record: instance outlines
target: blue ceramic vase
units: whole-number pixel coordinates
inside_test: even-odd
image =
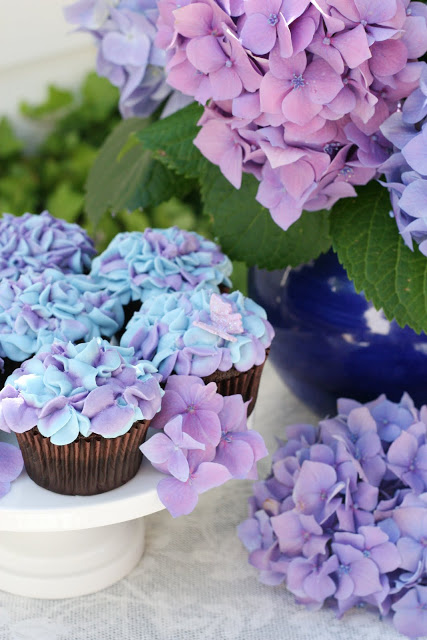
[[[271,272],[255,268],[251,269],[249,277],[249,295],[265,308],[276,333],[270,354],[270,358],[281,376],[295,394],[314,410],[323,415],[335,413],[336,398],[351,397],[363,402],[373,399],[383,392],[392,400],[398,401],[406,390],[418,406],[427,403],[427,336],[417,334],[409,328],[400,328],[394,321],[390,322],[355,290],[332,251],[311,263],[298,268]]]

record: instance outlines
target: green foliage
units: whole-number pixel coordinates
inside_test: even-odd
[[[50,132],[38,149],[30,155],[24,153],[23,144],[15,134],[7,119],[0,120],[0,210],[19,215],[27,211],[38,212],[48,208],[53,215],[83,225],[94,238],[99,250],[104,249],[115,234],[123,231],[142,230],[148,226],[163,227],[175,224],[185,229],[194,230],[208,236],[213,233],[209,221],[200,215],[201,204],[196,181],[183,179],[146,153],[146,162],[140,184],[137,180],[141,162],[141,146],[136,137],[129,143],[129,132],[135,128],[133,123],[123,122],[117,110],[119,92],[106,80],[90,72],[76,95],[55,87],[50,87],[45,101],[38,105],[23,104],[21,111]],[[93,166],[92,188],[98,189],[99,202],[94,204],[95,215],[89,217],[84,208],[85,183]],[[136,175],[128,176],[125,188],[115,183],[115,174],[118,168],[126,173],[135,169]],[[136,130],[140,130],[147,123],[138,119]],[[132,145],[138,145],[138,151],[132,153]],[[104,146],[97,161],[99,149]],[[118,133],[114,128],[118,124]]]
[[[363,291],[367,299],[372,300],[376,308],[382,308],[388,319],[395,319],[400,326],[408,325],[418,332],[427,331],[427,260],[416,247],[413,253],[405,245],[397,230],[395,220],[389,217],[390,201],[388,191],[375,182],[358,189],[358,198],[341,200],[335,207],[331,219],[331,235],[334,249],[358,291]]]
[[[213,218],[215,234],[219,237],[223,250],[233,259],[243,261],[249,266],[254,265],[268,269],[277,269],[289,266],[297,266],[314,258],[329,249],[331,243],[329,236],[329,212],[307,212],[285,233],[274,223],[268,211],[256,201],[258,183],[254,176],[244,174],[241,189],[237,190],[223,177],[218,168],[212,166],[202,183],[202,195],[204,202],[204,211]]]
[[[23,146],[22,142],[18,139],[8,121],[4,116],[0,121],[0,161],[12,157],[16,154],[22,151]]]
[[[196,103],[192,103],[184,109],[164,119],[157,121],[140,131],[137,137],[145,149],[150,149],[154,158],[160,161],[170,169],[189,178],[202,179],[211,166],[208,160],[204,158],[193,142],[198,132],[197,122],[203,112],[203,108]]]
[[[71,105],[74,100],[72,92],[60,89],[51,85],[48,88],[48,94],[46,99],[42,104],[34,106],[24,102],[21,105],[21,113],[25,116],[34,119],[39,119],[49,117],[53,114]]]

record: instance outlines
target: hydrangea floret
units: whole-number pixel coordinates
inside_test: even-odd
[[[206,384],[197,376],[173,375],[168,378],[162,403],[162,410],[155,417],[150,426],[161,431],[151,436],[140,448],[143,453],[159,471],[168,475],[159,482],[157,489],[160,500],[174,517],[189,514],[197,506],[199,494],[223,484],[233,478],[257,478],[256,463],[268,454],[261,435],[247,426],[247,405],[239,395],[224,397],[217,393],[217,385],[213,382]]]
[[[91,272],[92,279],[108,291],[118,297],[123,305],[133,301],[144,301],[161,293],[192,290],[199,285],[214,287],[221,285],[231,287],[230,277],[233,268],[228,257],[224,255],[215,243],[204,238],[199,234],[182,230],[175,226],[164,229],[154,229],[148,228],[143,232],[126,232],[118,234],[103,253],[94,259]]]
[[[147,117],[169,96],[169,102],[165,113],[170,113],[188,104],[189,100],[178,92],[174,92],[166,82],[165,71],[165,52],[155,44],[156,30],[155,24],[159,14],[156,0],[78,0],[65,8],[66,19],[81,30],[92,34],[97,46],[97,71],[99,75],[108,78],[110,82],[120,90],[120,110],[124,118],[134,116]]]
[[[40,433],[56,445],[66,445],[76,440],[79,435],[86,437],[93,433],[98,434],[105,438],[115,438],[129,431],[135,421],[151,420],[160,409],[163,392],[159,385],[157,370],[151,363],[142,361],[132,365],[133,350],[113,346],[104,340],[94,338],[90,342],[77,344],[56,341],[27,361],[9,377],[5,386],[0,393],[0,431],[23,433],[37,426]]]
[[[293,425],[287,429],[287,440],[282,442],[273,456],[271,474],[265,481],[254,483],[254,494],[249,501],[250,517],[239,526],[238,533],[249,552],[249,562],[260,571],[260,580],[275,586],[284,582],[300,604],[315,610],[326,604],[335,608],[338,617],[354,606],[375,608],[383,618],[389,617],[400,632],[412,638],[426,635],[427,582],[427,408],[416,409],[410,397],[405,393],[399,403],[390,402],[384,395],[365,405],[346,399],[338,400],[338,416],[323,421],[316,427],[306,424]]]
[[[425,214],[427,194],[427,67],[425,64],[422,72],[418,88],[409,96],[403,105],[402,109],[390,116],[381,127],[382,134],[394,145],[395,152],[382,166],[387,181],[385,185],[390,191],[393,210],[392,214],[395,218],[399,231],[408,247],[413,250],[413,242],[417,243],[421,252],[427,256],[427,220]]]
[[[27,213],[19,217],[4,213],[0,221],[0,278],[18,279],[21,274],[27,269],[31,269],[36,272],[42,272],[48,268],[56,268],[65,273],[81,273],[89,271],[92,258],[95,254],[93,242],[84,230],[79,225],[55,218],[46,210],[39,215]]]
[[[21,474],[24,465],[22,455],[19,449],[15,446],[4,442],[0,442],[0,498],[4,497],[10,491],[12,482]]]
[[[205,377],[217,371],[227,371],[234,366],[238,371],[247,371],[255,365],[261,365],[266,359],[266,349],[270,346],[274,333],[264,310],[250,298],[244,297],[238,290],[228,294],[217,295],[210,290],[204,288],[192,293],[186,292],[160,295],[147,301],[139,312],[135,313],[128,325],[121,341],[121,345],[134,347],[136,357],[151,360],[165,379],[172,373]],[[213,312],[212,301],[216,296],[230,312],[233,326],[236,315],[240,315],[241,326],[235,334],[224,332]],[[228,314],[224,311],[226,323]]]
[[[36,353],[43,344],[52,342],[54,338],[75,342],[83,340],[88,341],[94,337],[111,337],[123,326],[124,320],[123,308],[119,300],[112,297],[86,275],[64,274],[56,269],[46,269],[42,274],[29,270],[16,281],[3,278],[0,283],[0,355],[14,361],[21,362]]]
[[[423,64],[416,60],[427,51],[427,8],[423,3],[404,0],[361,2],[357,0],[335,0],[283,2],[279,0],[252,0],[229,2],[214,0],[158,0],[159,11],[157,43],[167,51],[167,80],[170,85],[206,105],[195,144],[210,161],[218,165],[226,178],[237,188],[241,186],[242,172],[253,173],[260,181],[257,200],[268,209],[277,224],[285,230],[299,218],[303,210],[329,209],[339,198],[357,195],[353,185],[363,185],[378,174],[378,167],[387,158],[390,144],[379,131],[381,124],[398,108],[399,102],[417,87]]]

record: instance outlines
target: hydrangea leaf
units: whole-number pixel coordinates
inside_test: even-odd
[[[252,176],[245,173],[240,190],[236,190],[222,175],[217,167],[212,166],[202,185],[202,194],[205,212],[214,219],[214,232],[219,238],[223,250],[234,260],[244,261],[249,266],[254,265],[268,269],[276,269],[299,265],[315,258],[329,249],[331,243],[329,235],[329,213],[325,211],[303,213],[302,217],[285,232],[274,223],[268,210],[261,206],[255,199],[259,182]]]
[[[375,182],[358,189],[358,199],[343,199],[335,205],[331,219],[331,232],[333,247],[358,292],[363,291],[367,299],[371,300],[377,309],[382,308],[388,320],[395,319],[400,326],[408,325],[418,332],[427,331],[427,259],[415,248],[414,252],[407,248],[398,232],[394,219],[389,216],[391,206],[388,191]]]
[[[177,179],[173,173],[160,163],[154,160],[149,150],[141,151],[141,144],[128,144],[129,138],[146,127],[149,121],[133,118],[121,122],[107,139],[100,151],[90,172],[86,185],[86,198],[85,205],[87,213],[92,223],[96,224],[107,210],[113,213],[126,209],[131,211],[138,208],[157,204],[172,197],[178,191]]]
[[[205,174],[209,171],[210,165],[209,161],[205,159],[197,148],[192,143],[199,130],[197,123],[203,112],[203,107],[193,102],[192,104],[164,119],[159,120],[137,134],[138,139],[142,142],[145,148],[151,149],[153,156],[171,169],[189,178],[197,178],[203,181]]]
[[[171,169],[190,178],[198,178],[200,182],[205,213],[213,220],[215,232],[224,251],[234,260],[243,261],[248,265],[256,264],[263,268],[274,269],[298,265],[316,257],[330,247],[327,212],[307,213],[285,233],[272,220],[269,212],[255,200],[258,184],[254,176],[244,175],[241,189],[237,190],[224,178],[218,168],[205,159],[193,143],[199,129],[196,124],[204,110],[198,105],[192,104],[181,111],[151,125],[136,134],[145,147],[152,150],[154,156]]]

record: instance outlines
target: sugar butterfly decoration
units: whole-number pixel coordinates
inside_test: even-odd
[[[244,332],[242,321],[242,317],[240,313],[232,313],[232,305],[226,302],[218,295],[213,293],[210,299],[210,313],[211,323],[196,321],[193,322],[193,326],[195,326],[220,337],[227,341],[236,342],[237,338],[232,334],[240,334]]]

